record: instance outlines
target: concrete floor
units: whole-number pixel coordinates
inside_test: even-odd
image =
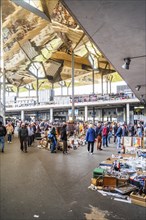
[[[29,220],[33,219],[48,220],[85,220],[83,219],[92,220],[136,220],[138,219],[142,220],[146,218],[146,209],[140,206],[114,201],[111,197],[103,196],[97,192],[88,189],[92,175],[93,169],[98,166],[99,162],[105,159],[115,151],[115,147],[111,146],[101,151],[95,151],[95,155],[89,155],[87,152],[86,146],[80,147],[76,150],[70,150],[69,155],[64,155],[60,152],[53,154],[46,150],[37,148],[36,144],[28,149],[28,153],[21,152],[19,148],[19,142],[16,137],[11,145],[6,143],[4,155],[0,151],[0,220]]]

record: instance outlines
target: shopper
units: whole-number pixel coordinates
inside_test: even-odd
[[[112,129],[113,131],[111,124],[109,122],[109,125],[107,127],[108,131],[107,142],[107,147],[108,145],[109,143],[110,145],[110,140],[112,137]]]
[[[34,136],[33,128],[31,124],[29,124],[27,128],[28,130],[28,147],[30,147],[33,141],[33,134]]]
[[[67,154],[67,137],[66,124],[63,124],[63,126],[61,132],[61,139],[63,142],[63,154]]]
[[[7,137],[7,141],[8,143],[12,143],[12,136],[14,129],[11,123],[12,122],[8,122],[7,126],[6,124]]]
[[[101,123],[98,123],[95,131],[96,135],[97,145],[97,150],[103,150],[101,149],[102,143],[102,128]]]
[[[57,143],[56,132],[55,127],[53,127],[48,135],[48,137],[51,142],[50,149],[51,147],[51,153],[56,153],[56,147]]]
[[[116,122],[115,122],[113,127],[114,133],[114,143],[116,143],[116,134],[118,127]]]
[[[136,131],[135,132],[135,128],[133,124],[131,122],[128,127],[128,131],[129,131],[131,137],[133,137],[134,136]]]
[[[2,146],[2,153],[4,153],[4,150],[5,142],[4,138],[7,132],[5,126],[4,127],[1,121],[0,122],[0,142]]]
[[[120,123],[117,124],[118,128],[116,133],[117,147],[118,153],[120,153],[121,147],[121,140],[122,132],[122,128]]]
[[[25,123],[22,123],[20,129],[19,128],[19,133],[18,133],[20,141],[20,146],[21,144],[20,149],[23,151],[25,148],[25,153],[27,153],[27,149],[28,139],[28,131],[27,127]]]
[[[137,126],[137,136],[139,137],[143,137],[143,129],[144,131],[142,124],[139,123]]]
[[[88,151],[90,154],[90,145],[91,147],[91,154],[93,154],[94,148],[94,144],[96,133],[95,135],[95,130],[93,128],[93,124],[91,124],[90,123],[89,128],[87,131],[86,136],[86,140],[88,143]]]
[[[103,147],[106,147],[104,146],[108,147],[107,143],[108,131],[107,123],[104,123],[104,126],[102,128],[102,139]]]

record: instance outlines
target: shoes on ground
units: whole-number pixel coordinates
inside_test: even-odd
[[[4,153],[4,150],[2,150],[2,153]]]

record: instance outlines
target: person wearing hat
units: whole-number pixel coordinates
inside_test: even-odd
[[[4,149],[5,143],[4,138],[7,132],[5,126],[4,127],[1,120],[0,122],[0,142],[2,146],[2,153],[4,153]]]

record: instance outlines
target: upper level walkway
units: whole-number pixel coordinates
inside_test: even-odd
[[[102,107],[107,106],[118,106],[122,104],[123,105],[128,103],[131,104],[138,104],[141,102],[136,98],[132,98],[130,99],[109,100],[104,100],[106,101],[101,100],[88,102],[81,102],[75,103],[75,107],[82,107],[89,106],[87,107],[94,106]],[[51,108],[55,109],[70,108],[71,108],[72,104],[73,103],[61,104],[57,104],[51,103],[53,104],[46,104],[30,106],[12,107],[8,107],[6,108],[6,112],[18,112],[22,110],[26,111],[39,110],[46,110]]]

